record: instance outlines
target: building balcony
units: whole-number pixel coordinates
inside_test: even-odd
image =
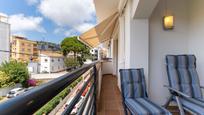
[[[77,114],[85,114],[108,115],[124,115],[124,111],[122,103],[122,96],[117,84],[117,76],[112,75],[110,74],[106,74],[102,75],[105,66],[100,62],[96,62],[89,65],[86,65],[72,72],[62,76],[44,85],[40,86],[36,88],[31,91],[24,94],[16,97],[9,100],[4,103],[0,104],[0,114],[4,115],[5,114],[12,114],[14,113],[27,115],[25,114],[32,114],[34,113],[58,94],[73,82],[81,76],[86,76],[87,79],[85,81],[82,87],[78,93],[73,97],[73,99],[68,107],[61,112],[60,114],[66,115],[71,113],[80,97],[86,89],[89,83],[90,85],[91,83],[89,90],[86,95],[83,103],[80,107],[78,111],[79,113]],[[175,115],[179,114],[178,108],[174,107],[168,109]],[[19,108],[19,107],[23,107],[24,108]]]

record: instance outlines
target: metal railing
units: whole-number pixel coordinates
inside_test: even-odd
[[[82,104],[77,114],[80,115],[85,112],[87,112],[84,114],[91,114],[95,115],[96,113],[96,107],[97,81],[98,70],[96,64],[99,64],[99,62],[94,62],[94,63],[87,65],[77,69],[70,73],[64,75],[49,82],[30,91],[11,99],[1,104],[0,105],[0,115],[23,115],[32,114],[34,113],[53,98],[67,87],[73,82],[86,72],[90,70],[90,73],[87,81],[85,81],[85,82],[80,90],[72,100],[71,102],[62,114],[65,115],[70,114],[74,107],[76,105],[85,89],[87,88],[88,84],[91,84],[90,88],[86,95]],[[87,107],[86,108],[86,109],[83,108]]]

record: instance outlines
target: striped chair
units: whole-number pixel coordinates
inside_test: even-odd
[[[127,108],[131,114],[136,115],[170,115],[172,114],[165,109],[150,101],[148,98],[146,91],[146,87],[144,73],[143,69],[122,69],[120,70],[121,84],[122,92],[124,111],[125,109],[125,114],[127,115]]]
[[[198,75],[196,69],[196,57],[193,55],[167,55],[166,57],[167,69],[168,79],[170,87],[168,87],[172,95],[172,96],[169,101],[176,101],[178,105],[180,110],[180,114],[185,114],[184,111],[185,110],[191,113],[200,115],[204,115],[204,99],[202,94]]]

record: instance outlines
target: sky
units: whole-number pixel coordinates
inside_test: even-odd
[[[0,15],[8,16],[9,18],[9,22],[11,26],[11,34],[25,37],[31,40],[40,41],[42,40],[57,43],[59,43],[66,37],[78,35],[86,31],[95,25],[96,23],[95,6],[94,8],[93,0],[0,0]]]

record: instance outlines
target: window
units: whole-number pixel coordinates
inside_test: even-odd
[[[26,49],[22,48],[22,52],[23,51]]]
[[[60,59],[58,57],[58,62],[60,62]]]
[[[54,62],[54,59],[50,60],[53,62]]]
[[[23,46],[26,44],[22,43],[22,47]]]
[[[45,59],[45,63],[46,62],[49,60]]]

